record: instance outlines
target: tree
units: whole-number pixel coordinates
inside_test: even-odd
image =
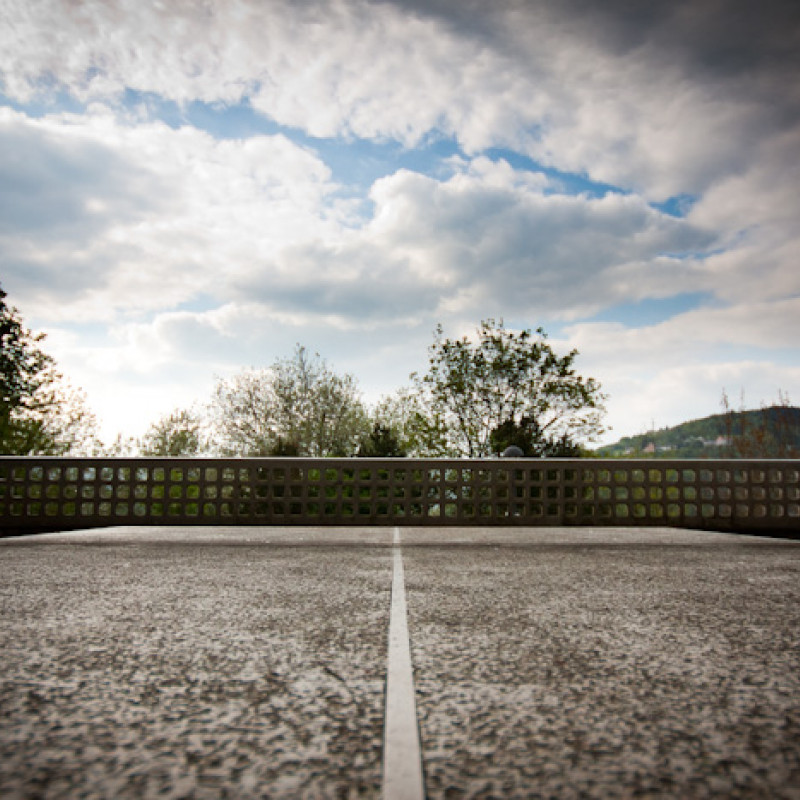
[[[525,457],[577,457],[581,455],[582,451],[580,446],[573,442],[569,434],[565,432],[557,438],[549,437],[542,434],[540,426],[535,419],[528,417],[522,417],[518,423],[510,418],[491,431],[489,439],[492,453],[502,454],[508,447],[517,447]]]
[[[442,444],[437,437],[440,427],[428,417],[428,411],[424,406],[418,392],[410,388],[402,388],[393,395],[383,397],[373,409],[373,423],[391,431],[397,442],[399,448],[405,455],[420,457],[438,454],[442,448]]]
[[[197,456],[204,448],[202,425],[202,420],[196,412],[186,409],[177,409],[151,424],[140,443],[140,450],[143,455],[150,456]]]
[[[479,325],[475,341],[464,337],[456,340],[444,338],[442,326],[437,327],[434,341],[429,350],[429,369],[424,376],[412,375],[429,422],[428,443],[431,454],[453,456],[486,457],[504,441],[519,438],[524,444],[523,451],[533,455],[549,455],[574,451],[578,439],[592,440],[602,432],[601,421],[604,399],[599,382],[576,375],[574,365],[577,349],[559,357],[550,346],[544,329],[513,331],[489,318]]]
[[[259,371],[251,370],[242,372],[230,379],[217,382],[209,409],[212,420],[212,428],[217,450],[226,455],[267,456],[278,439],[276,402],[272,390],[271,373],[266,370]]]
[[[6,304],[6,294],[0,287],[0,452],[12,455],[60,455],[76,451],[91,452],[97,448],[96,420],[88,408],[84,393],[70,386],[56,368],[54,359],[40,348],[45,334],[34,334],[25,327],[17,309]]]
[[[371,433],[361,442],[357,455],[361,457],[405,457],[407,453],[400,443],[397,433],[392,427],[376,422]]]
[[[298,346],[292,358],[275,361],[270,369],[245,371],[228,380],[219,380],[210,408],[218,448],[222,453],[257,456],[289,453],[314,457],[349,456],[357,452],[360,441],[369,434],[368,416],[359,397],[355,378],[348,374],[340,375],[332,371],[318,354],[310,356],[304,347]]]
[[[49,444],[37,451],[42,454],[53,455],[76,454],[89,455],[98,454],[102,446],[98,436],[98,426],[96,417],[90,408],[84,391],[71,385],[60,373],[56,373],[56,377],[46,393],[50,399],[44,404],[49,410],[44,418],[42,427]]]
[[[36,424],[34,413],[41,408],[42,391],[48,382],[54,360],[40,349],[39,344],[45,337],[41,334],[35,335],[25,328],[17,310],[5,303],[6,293],[0,288],[0,439],[3,454],[20,454],[35,451],[41,436],[41,426]]]

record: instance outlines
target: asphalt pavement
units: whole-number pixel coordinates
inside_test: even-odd
[[[707,797],[800,798],[800,542],[666,529],[125,528],[0,540],[0,798],[330,798],[382,796],[388,633],[394,557],[401,550],[424,787],[429,798],[548,798]]]

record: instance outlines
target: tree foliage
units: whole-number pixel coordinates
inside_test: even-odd
[[[575,374],[576,350],[559,357],[550,346],[543,331],[511,331],[490,319],[481,323],[474,338],[447,339],[440,325],[429,351],[428,373],[412,376],[413,385],[383,399],[368,413],[360,398],[355,377],[334,372],[322,358],[299,345],[290,358],[275,361],[269,369],[247,370],[217,383],[206,414],[180,408],[153,423],[141,439],[121,438],[104,448],[95,436],[96,423],[82,393],[71,388],[57,371],[54,361],[41,347],[44,336],[33,334],[24,326],[18,312],[5,304],[5,294],[0,288],[0,390],[0,451],[10,454],[63,454],[69,452],[171,456],[195,456],[204,452],[248,456],[455,456],[484,457],[513,445],[529,456],[577,455],[578,441],[599,434],[603,397],[598,382]]]
[[[562,433],[560,437],[556,438],[544,436],[536,419],[528,417],[522,417],[518,423],[512,419],[507,420],[491,431],[489,440],[492,453],[502,454],[510,447],[518,448],[524,457],[579,457],[582,453],[581,447],[571,439],[568,433]]]
[[[318,354],[310,355],[304,347],[298,346],[292,358],[275,361],[270,369],[245,371],[228,380],[220,380],[217,384],[210,409],[217,446],[222,453],[255,456],[290,454],[318,457],[355,455],[361,440],[369,433],[368,416],[359,397],[355,378],[348,374],[340,375],[331,370]]]
[[[6,294],[0,287],[0,453],[19,455],[59,455],[77,451],[90,452],[97,447],[96,420],[88,409],[84,394],[67,383],[56,368],[53,358],[41,349],[44,334],[34,334],[25,327],[16,308],[8,306],[5,301]]]
[[[150,425],[139,444],[140,453],[146,456],[195,456],[201,453],[204,448],[203,433],[203,422],[198,413],[188,409],[176,409]]]
[[[429,350],[429,369],[424,376],[413,375],[428,425],[427,443],[430,454],[478,458],[490,455],[502,443],[501,438],[512,433],[526,445],[522,449],[531,455],[551,455],[554,451],[573,448],[577,440],[591,440],[602,432],[601,419],[604,398],[599,384],[592,378],[585,379],[576,373],[574,365],[578,352],[573,350],[562,356],[557,355],[549,344],[544,329],[513,331],[490,319],[480,323],[475,339],[445,339],[441,325],[437,327],[434,341]]]
[[[397,433],[393,428],[376,421],[371,432],[360,444],[357,455],[361,457],[404,457],[408,454],[401,444]]]
[[[374,424],[391,431],[396,440],[400,450],[409,456],[420,457],[439,454],[444,446],[438,439],[439,427],[429,421],[426,410],[418,393],[413,388],[403,387],[394,394],[383,397],[373,409]]]

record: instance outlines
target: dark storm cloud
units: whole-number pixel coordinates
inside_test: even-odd
[[[702,73],[736,78],[751,72],[771,71],[778,75],[796,72],[800,65],[800,5],[794,0],[767,0],[763,2],[748,0],[688,0],[666,3],[611,2],[593,3],[588,0],[566,0],[559,8],[559,12],[583,21],[587,30],[593,30],[612,46],[626,50],[647,46],[659,50],[683,61],[691,68]]]
[[[614,53],[625,54],[645,47],[660,49],[696,68],[723,75],[734,75],[751,70],[772,70],[782,73],[800,68],[800,4],[795,0],[657,0],[648,3],[637,0],[561,0],[555,3],[518,0],[514,2],[486,3],[481,0],[384,0],[389,4],[425,16],[433,16],[462,33],[508,45],[508,21],[512,19],[519,33],[565,34],[591,38]]]
[[[763,2],[748,0],[687,0],[683,2],[654,4],[657,11],[637,12],[631,6],[648,7],[647,3],[615,2],[593,3],[589,0],[568,0],[559,6],[559,14],[579,20],[583,35],[600,38],[607,47],[617,51],[646,51],[649,61],[667,66],[677,63],[688,80],[712,86],[719,96],[757,104],[763,108],[762,125],[779,128],[796,123],[800,118],[800,4],[794,0],[767,0]]]
[[[783,111],[793,110],[792,119],[800,113],[800,3],[795,0],[657,0],[651,3],[640,0],[564,0],[552,3],[523,0],[495,4],[472,0],[386,0],[392,4],[423,16],[432,16],[461,35],[482,40],[489,46],[524,57],[524,50],[544,38],[584,39],[617,57],[645,54],[650,61],[680,66],[692,80],[729,83],[726,92],[744,92],[770,93]]]

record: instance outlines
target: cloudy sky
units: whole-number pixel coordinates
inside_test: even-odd
[[[140,434],[160,414],[208,397],[216,379],[290,355],[297,342],[322,354],[336,370],[355,373],[368,401],[407,385],[409,372],[423,369],[436,323],[453,336],[470,332],[482,318],[503,318],[509,327],[545,327],[557,348],[579,348],[579,370],[600,380],[608,394],[608,440],[719,411],[722,389],[754,406],[776,399],[779,388],[800,404],[800,7],[795,0],[558,0],[382,0],[0,0],[0,282],[31,328],[48,332],[47,346],[71,381],[85,389],[106,433]]]

